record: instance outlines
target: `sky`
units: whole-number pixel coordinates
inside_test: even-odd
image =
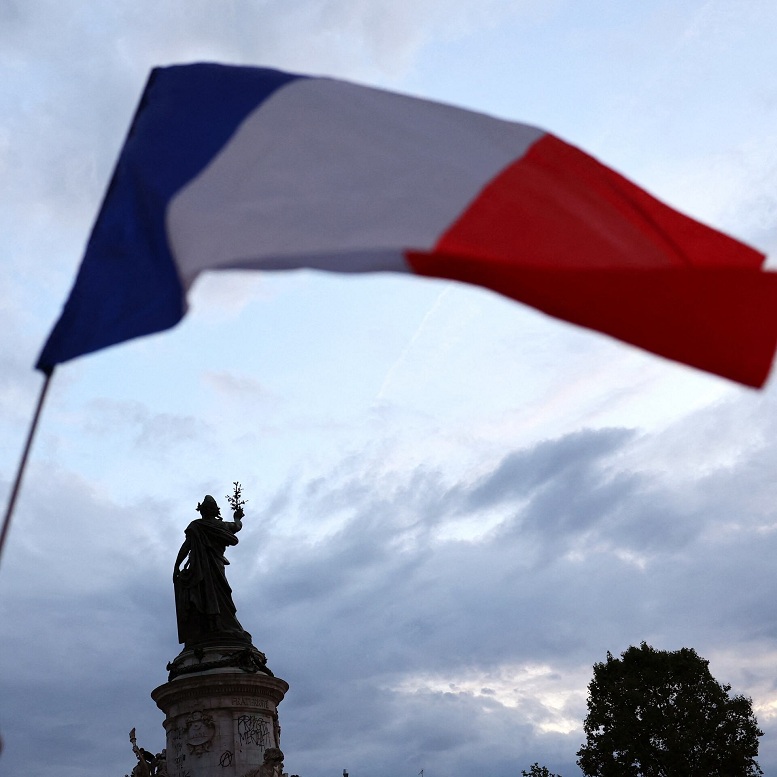
[[[553,319],[483,290],[446,282],[385,275],[350,277],[304,272],[203,275],[192,290],[189,316],[174,329],[74,360],[56,370],[0,570],[0,775],[87,777],[127,774],[135,763],[127,733],[135,726],[140,746],[156,752],[164,746],[163,716],[148,694],[166,681],[166,663],[178,654],[172,583],[173,562],[197,503],[209,492],[223,504],[234,480],[243,483],[247,516],[228,570],[239,618],[290,690],[280,708],[286,771],[303,777],[350,776],[513,777],[536,761],[567,777],[580,774],[576,763],[593,664],[645,641],[659,649],[695,648],[719,681],[750,697],[763,732],[759,761],[766,775],[777,773],[777,574],[777,399],[773,378],[762,391],[748,390]],[[638,4],[609,0],[266,0],[83,2],[0,0],[0,460],[0,494],[5,504],[43,378],[31,368],[69,290],[114,162],[150,67],[178,62],[221,61],[345,78],[544,127],[585,149],[682,211],[738,237],[777,260],[776,5],[770,0],[644,0]]]

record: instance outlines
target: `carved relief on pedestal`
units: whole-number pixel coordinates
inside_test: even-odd
[[[216,727],[212,717],[208,714],[201,711],[195,711],[190,714],[186,720],[183,737],[189,749],[190,754],[200,757],[205,753],[210,751],[211,745],[216,732]]]

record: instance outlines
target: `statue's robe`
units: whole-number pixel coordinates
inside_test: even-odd
[[[222,638],[251,643],[251,636],[242,627],[236,617],[236,609],[232,597],[232,590],[226,578],[225,566],[229,563],[223,555],[227,546],[236,545],[238,541],[234,534],[242,528],[240,523],[223,521],[213,518],[200,518],[191,522],[185,531],[189,547],[188,562],[174,580],[179,642],[188,646],[201,642]]]

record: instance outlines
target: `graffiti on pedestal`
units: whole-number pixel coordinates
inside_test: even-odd
[[[184,777],[188,774],[184,768],[184,764],[186,756],[183,750],[183,730],[177,727],[171,730],[171,736],[172,752],[171,757],[168,761],[168,769],[172,769],[175,777]]]
[[[257,747],[262,750],[270,745],[270,730],[267,722],[262,716],[250,715],[242,715],[237,718],[237,730],[239,742],[242,747]]]

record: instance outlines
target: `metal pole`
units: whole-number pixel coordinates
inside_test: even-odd
[[[41,389],[34,415],[28,433],[27,439],[10,494],[0,534],[0,561],[11,524],[12,516],[34,436],[51,379],[53,374],[54,368],[45,371],[45,379]]]

